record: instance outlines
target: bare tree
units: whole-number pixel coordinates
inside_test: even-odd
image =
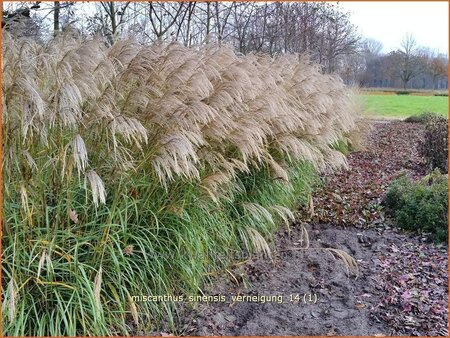
[[[210,42],[227,43],[233,45],[238,52],[246,54],[251,52],[266,53],[273,55],[287,53],[307,53],[311,60],[320,64],[323,72],[335,72],[342,76],[346,83],[358,83],[365,86],[381,86],[442,88],[447,86],[446,75],[447,56],[436,56],[420,47],[411,35],[405,36],[399,48],[386,55],[382,54],[382,44],[372,39],[361,40],[347,13],[337,4],[320,2],[195,2],[168,2],[158,1],[136,2],[102,1],[95,4],[95,12],[75,11],[86,4],[66,1],[44,2],[38,1],[34,3],[24,2],[6,3],[1,25],[11,31],[13,22],[15,32],[19,31],[17,23],[21,22],[23,27],[30,32],[43,32],[42,38],[47,38],[69,27],[80,28],[81,35],[99,35],[105,37],[108,44],[112,44],[119,37],[128,35],[134,37],[141,43],[146,44],[158,41],[178,41],[188,46]],[[21,32],[21,36],[30,35]]]
[[[220,44],[224,37],[224,32],[227,26],[230,16],[232,10],[232,6],[223,5],[223,4],[217,1],[213,4],[215,4],[214,8],[215,12],[215,22],[217,37],[218,43],[219,41]]]
[[[172,3],[168,3],[160,2],[162,3],[148,2],[149,10],[148,15],[151,25],[153,32],[156,36],[157,40],[162,40],[163,36],[176,24],[177,20],[181,15],[183,11],[186,11],[188,7],[185,2]]]
[[[237,49],[242,52],[258,51],[270,53],[272,55],[279,53],[309,53],[312,59],[324,65],[324,71],[332,72],[341,66],[344,57],[355,54],[357,50],[357,44],[360,38],[356,32],[355,27],[350,23],[348,14],[341,11],[339,7],[333,4],[309,2],[295,2],[291,3],[277,2],[273,3],[256,4],[250,9],[243,7],[234,6],[233,11],[235,38],[238,42]]]
[[[186,46],[190,46],[192,41],[191,36],[191,27],[192,19],[196,4],[196,2],[189,2],[188,7],[186,12],[188,13],[187,16],[186,26],[185,31],[185,44]]]
[[[60,30],[60,10],[61,6],[59,1],[55,1],[54,4],[54,26],[53,31],[54,29],[54,35],[56,35]]]
[[[403,39],[401,43],[401,49],[397,51],[394,55],[396,58],[397,63],[396,65],[399,69],[400,73],[400,77],[403,84],[403,88],[406,89],[408,82],[415,77],[421,73],[422,69],[422,64],[419,55],[418,44],[414,37],[410,34],[406,34]]]
[[[113,44],[117,36],[118,32],[118,28],[124,23],[125,19],[125,13],[131,2],[119,3],[112,1],[106,2],[100,2],[103,9],[107,16],[106,24],[103,28],[105,34],[108,39],[110,44]]]
[[[433,85],[433,89],[436,89],[437,83],[440,78],[444,78],[448,76],[448,59],[441,57],[435,57],[431,60],[429,68],[432,77]]]
[[[237,50],[242,53],[247,53],[247,31],[251,21],[252,16],[254,12],[256,6],[253,2],[243,3],[233,2],[232,6],[233,20],[233,25],[234,32],[233,39]]]
[[[369,56],[370,57],[375,57],[380,55],[382,50],[383,50],[383,45],[380,41],[370,38],[366,38],[361,41],[361,52],[365,55]]]

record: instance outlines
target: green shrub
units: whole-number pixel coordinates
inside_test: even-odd
[[[445,172],[448,172],[448,119],[439,115],[429,115],[426,120],[424,138],[420,147],[421,154],[425,157],[431,168],[438,168]]]
[[[404,122],[415,123],[423,123],[423,124],[427,123],[427,121],[437,116],[441,116],[440,115],[434,112],[423,112],[423,113],[416,115],[414,115],[410,116],[405,119],[404,118]]]
[[[394,181],[390,186],[385,196],[384,201],[388,211],[394,218],[400,227],[409,230],[431,233],[433,237],[436,241],[447,242],[448,226],[448,218],[447,214],[448,206],[448,190],[447,175],[441,175],[438,170],[420,180],[415,182],[405,176]]]
[[[409,95],[412,93],[409,91],[396,91],[396,94],[399,95]]]
[[[439,96],[448,97],[448,93],[438,93],[434,94],[434,96]]]

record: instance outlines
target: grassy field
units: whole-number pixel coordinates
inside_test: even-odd
[[[425,112],[435,112],[447,116],[448,114],[448,97],[434,96],[422,96],[400,95],[375,95],[359,94],[365,115],[389,118],[404,118],[412,115],[416,115]]]
[[[406,90],[402,88],[384,88],[374,87],[371,87],[367,88],[361,88],[361,93],[367,94],[371,94],[396,95],[397,92],[405,91]],[[436,94],[448,94],[448,90],[444,90],[440,89],[441,90],[421,89],[412,89],[408,88],[406,91],[410,92],[410,95],[430,95],[432,96]]]

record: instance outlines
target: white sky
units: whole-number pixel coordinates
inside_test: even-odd
[[[351,13],[351,19],[352,23],[359,27],[360,32],[363,36],[375,39],[381,42],[384,48],[382,52],[388,52],[399,47],[401,41],[406,33],[411,33],[415,38],[419,45],[433,49],[442,53],[448,54],[449,10],[449,6],[448,2],[427,1],[419,2],[404,2],[394,1],[374,2],[356,1],[348,2],[342,1],[338,3],[342,8]]]

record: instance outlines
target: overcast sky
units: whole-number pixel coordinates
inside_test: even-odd
[[[373,2],[358,1],[347,2],[343,1],[338,4],[344,9],[351,12],[351,20],[355,25],[359,27],[361,33],[366,37],[373,38],[382,42],[384,47],[383,51],[388,52],[399,47],[400,42],[406,33],[412,33],[419,45],[432,48],[434,50],[448,54],[448,34],[449,28],[448,24],[449,20],[448,15],[449,11],[448,6],[448,2],[426,1],[420,2],[399,2],[395,1]]]

